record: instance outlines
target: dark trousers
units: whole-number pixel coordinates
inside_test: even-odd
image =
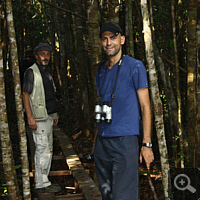
[[[99,184],[102,195],[102,200],[138,200],[138,165],[139,157],[138,136],[131,136],[109,137],[105,137],[97,136],[95,143],[94,155],[96,171]]]

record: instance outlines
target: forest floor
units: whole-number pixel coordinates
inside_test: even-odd
[[[163,200],[163,193],[160,168],[160,164],[159,160],[155,155],[155,160],[151,167],[151,176],[147,176],[147,174],[144,163],[139,164],[139,172],[140,170],[139,179],[139,188],[140,200],[153,200],[156,193],[159,200]],[[70,140],[76,153],[80,159],[84,167],[89,170],[91,178],[97,183],[95,172],[95,166],[94,162],[87,162],[86,155],[90,154],[92,150],[94,135],[88,132],[86,133],[79,132],[78,133],[70,137]],[[58,183],[62,187],[62,191],[56,195],[77,193],[74,188],[74,181],[73,176],[51,176],[50,179],[53,183]],[[13,134],[11,138],[12,142],[15,161],[16,169],[17,171],[20,188],[22,187],[21,177],[20,158],[20,153],[18,141],[18,136]],[[3,176],[2,157],[0,157],[0,199],[5,200],[7,191],[6,190],[5,180]],[[55,170],[57,169],[62,170],[66,170],[67,166],[65,162],[59,161],[53,161],[52,164],[51,170]],[[58,143],[54,142],[54,155],[61,155],[62,153],[59,147]],[[35,197],[34,188],[33,178],[31,178],[31,190],[34,198]],[[152,181],[152,185],[153,185],[155,189],[155,194],[152,190],[148,180]],[[60,127],[62,130],[62,125]]]

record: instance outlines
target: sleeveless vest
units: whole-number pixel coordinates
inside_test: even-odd
[[[46,80],[44,81],[42,76],[38,67],[36,64],[33,64],[30,68],[33,70],[34,80],[33,90],[31,94],[29,94],[29,97],[32,114],[34,118],[36,121],[40,121],[48,119],[48,113],[46,105],[45,94],[45,90],[46,89],[49,91],[53,87],[55,91],[55,87],[52,79],[52,86],[46,82]],[[44,90],[44,84],[46,84],[45,87],[45,89]],[[49,114],[51,114],[50,112]]]

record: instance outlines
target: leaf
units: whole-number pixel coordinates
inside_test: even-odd
[[[140,174],[149,174],[149,172],[147,171],[140,171]]]
[[[153,172],[151,172],[153,173],[151,174],[156,173],[160,172],[160,170],[157,170]]]
[[[72,136],[73,141],[74,140],[78,138],[82,133],[82,131],[79,132]]]
[[[17,165],[16,167],[15,165],[15,169],[17,169],[21,168],[21,165]]]
[[[182,159],[181,157],[177,159],[177,163],[180,163]]]
[[[183,156],[185,156],[184,153],[180,152],[179,151],[178,155]]]

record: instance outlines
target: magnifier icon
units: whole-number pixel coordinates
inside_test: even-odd
[[[190,185],[191,182],[189,177],[187,175],[183,174],[180,174],[176,176],[174,180],[174,184],[177,189],[182,191],[188,189],[191,193],[195,193],[196,191],[196,189]],[[180,183],[181,185],[187,185],[184,187],[180,187],[177,185],[177,181],[179,177],[184,177],[184,178],[180,178],[179,184]],[[185,182],[184,180],[185,177],[187,179],[187,183],[185,184],[186,180]]]

